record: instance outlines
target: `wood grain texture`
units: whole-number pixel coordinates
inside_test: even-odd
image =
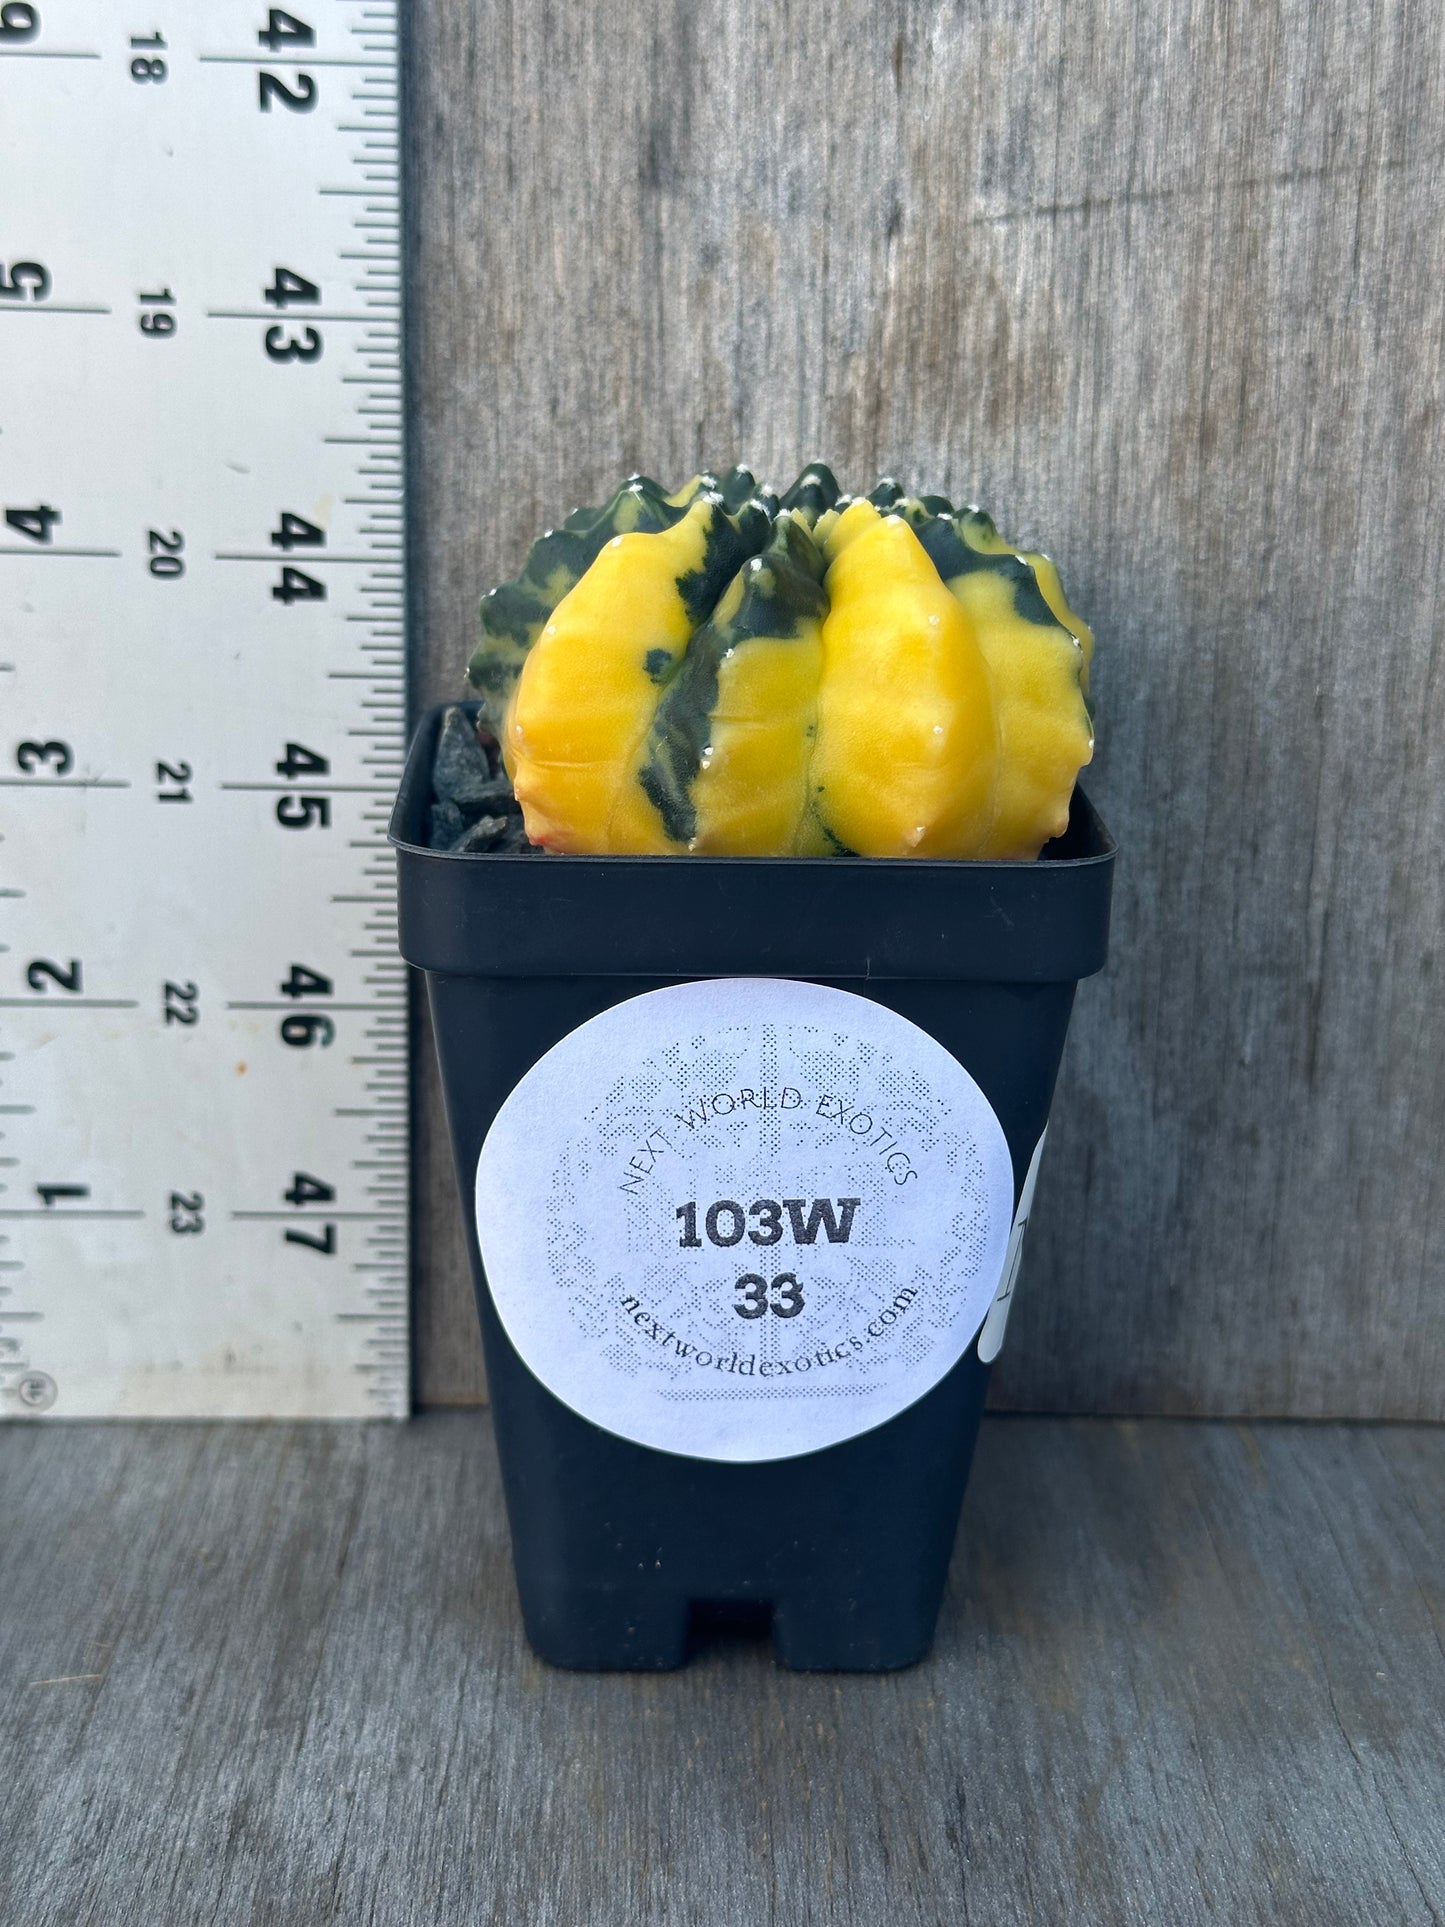
[[[521,1640],[488,1418],[439,1413],[408,1427],[26,1427],[3,1439],[7,1518],[0,1609],[0,1919],[30,1927],[194,1921],[638,1927],[986,1922],[992,1927],[1314,1927],[1338,1921],[1436,1927],[1445,1883],[1444,1431],[1002,1419],[986,1423],[935,1657],[910,1673],[877,1679],[782,1674],[763,1645],[713,1644],[681,1675],[644,1677],[564,1675],[534,1661]]]
[[[1445,313],[1445,37],[1428,1],[1086,0],[1067,8],[898,2],[585,9],[418,0],[410,40],[411,351],[419,699],[457,691],[482,589],[516,570],[531,533],[635,466],[670,478],[741,455],[779,483],[816,455],[861,487],[883,470],[983,500],[1013,539],[1047,544],[1099,634],[1100,751],[1089,785],[1123,846],[1111,969],[1080,995],[1021,1300],[996,1390],[1005,1405],[1066,1410],[1445,1416],[1445,1202],[1439,1181],[1445,1012],[1438,981],[1445,884],[1437,827],[1445,777],[1440,400]],[[475,1326],[454,1235],[436,1222],[424,1235],[421,1391],[439,1401],[476,1395]],[[444,1194],[428,1100],[424,1210]]]

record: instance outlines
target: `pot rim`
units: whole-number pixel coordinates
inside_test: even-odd
[[[1075,870],[1113,864],[1118,846],[1081,785],[1075,784],[1068,830],[1035,859],[991,858],[875,857],[846,854],[822,856],[688,855],[683,858],[694,869],[752,866],[765,872],[788,868],[906,872],[955,876],[961,871],[1035,874],[1041,864]],[[423,812],[432,799],[421,791],[429,788],[430,750],[445,713],[455,707],[474,717],[481,703],[476,701],[433,704],[416,723],[407,764],[388,825],[388,842],[408,855],[449,864],[538,864],[538,851],[461,852],[436,849],[420,838]],[[559,866],[646,869],[662,864],[674,866],[682,853],[578,853],[545,851],[540,855],[554,872]],[[1077,852],[1058,847],[1078,842],[1090,846]]]

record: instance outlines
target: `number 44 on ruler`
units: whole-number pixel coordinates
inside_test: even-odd
[[[305,0],[297,11],[228,0],[165,0],[125,20],[110,0],[2,0],[0,99],[7,144],[0,255],[0,793],[0,1415],[395,1415],[407,1410],[407,1015],[385,824],[404,749],[404,576],[396,8],[386,0]]]

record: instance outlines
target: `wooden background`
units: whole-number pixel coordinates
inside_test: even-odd
[[[1445,45],[1435,0],[1079,0],[1067,7],[860,0],[598,7],[417,0],[409,39],[410,354],[418,702],[457,692],[482,589],[517,570],[530,534],[638,466],[670,479],[741,456],[781,486],[811,456],[864,488],[881,472],[982,500],[1014,539],[1048,546],[1099,636],[1100,749],[1089,786],[1121,843],[1112,963],[1080,996],[997,1403],[1046,1410],[1445,1417],[1442,914],[1441,393],[1445,247]],[[420,1396],[442,1403],[481,1395],[480,1363],[434,1076],[422,1074],[419,1263]]]

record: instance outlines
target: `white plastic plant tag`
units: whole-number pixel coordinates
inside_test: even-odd
[[[1047,1131],[1045,1130],[1036,1145],[1022,1191],[1012,1230],[1003,1274],[997,1293],[984,1321],[978,1340],[978,1355],[982,1363],[991,1364],[1002,1348],[1022,1254],[1024,1237],[1031,1213],[1035,1188]]]
[[[928,1034],[892,1011],[851,993],[802,982],[748,979],[695,982],[648,993],[611,1008],[567,1036],[527,1073],[499,1111],[477,1163],[476,1210],[482,1256],[499,1318],[524,1362],[567,1406],[612,1433],[677,1454],[730,1461],[769,1461],[819,1449],[874,1428],[915,1402],[949,1371],[977,1334],[1004,1274],[1013,1216],[1013,1169],[1001,1125],[972,1076]]]

